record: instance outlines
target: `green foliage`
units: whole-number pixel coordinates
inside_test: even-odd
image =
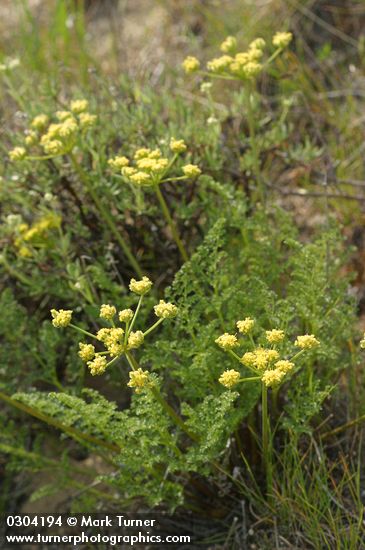
[[[352,81],[334,74],[336,45],[327,39],[317,50],[317,60],[326,70],[305,63],[301,36],[295,36],[295,45],[273,59],[258,80],[228,83],[217,79],[199,95],[196,81],[182,80],[181,74],[159,62],[146,70],[146,79],[133,74],[104,75],[88,52],[87,18],[82,5],[61,1],[48,8],[52,23],[46,29],[25,4],[15,48],[22,52],[20,67],[2,66],[3,157],[0,185],[1,212],[0,301],[0,390],[7,407],[1,413],[0,453],[4,458],[4,491],[0,503],[3,512],[19,473],[57,472],[56,480],[28,490],[33,501],[69,488],[76,491],[70,509],[85,511],[108,508],[144,509],[145,505],[206,511],[206,495],[212,495],[212,514],[223,515],[231,504],[222,505],[228,490],[233,502],[249,499],[248,507],[265,518],[277,513],[280,531],[295,546],[358,548],[362,517],[359,474],[325,448],[319,443],[322,423],[335,402],[349,409],[335,414],[336,422],[347,421],[348,411],[357,410],[343,377],[351,367],[352,385],[361,384],[356,347],[356,304],[347,265],[351,254],[331,205],[346,213],[346,207],[327,200],[311,204],[303,191],[297,202],[280,197],[315,181],[355,178],[353,188],[360,188],[363,177],[362,140],[359,113],[352,93],[337,104],[330,95],[334,89],[352,87]],[[178,317],[158,326],[131,358],[149,373],[149,384],[138,393],[127,386],[131,366],[120,356],[102,377],[92,377],[77,355],[80,335],[67,329],[55,330],[50,321],[50,308],[72,309],[80,327],[96,333],[100,304],[115,304],[118,310],[136,306],[137,298],[128,293],[129,280],[146,273],[155,284],[152,292],[145,297],[135,330],[155,323],[153,307],[162,297],[178,306]],[[252,338],[239,336],[238,358],[256,345],[266,347],[265,331],[277,328],[285,331],[285,339],[278,349],[283,358],[296,357],[295,337],[314,333],[321,345],[297,357],[283,385],[269,390],[268,447],[264,446],[264,410],[261,381],[240,382],[230,390],[218,382],[222,372],[236,368],[244,379],[253,373],[214,343],[223,332],[235,333],[238,319],[255,318]],[[78,133],[72,147],[50,158],[9,160],[9,149],[24,144],[32,119],[41,112],[51,116],[78,98],[88,98],[90,113],[98,115],[93,129]],[[110,168],[108,160],[118,154],[131,158],[139,147],[159,148],[167,157],[171,136],[186,141],[187,153],[173,161],[170,178],[160,189],[172,220],[168,221],[153,188],[135,186]],[[188,24],[182,42],[214,50],[225,26],[235,33],[238,29],[233,5],[219,16],[217,6],[199,6],[195,32]],[[260,21],[250,2],[239,6],[247,25],[237,39],[244,50],[258,30],[271,49],[272,21]],[[176,179],[185,163],[198,164],[203,174],[188,181]],[[50,216],[60,222],[24,239],[24,225],[30,231]],[[100,466],[94,470],[77,464],[80,453]],[[273,475],[272,494],[267,489],[269,457]],[[29,420],[19,412],[9,406],[28,406]],[[341,51],[347,67],[358,67],[345,51]],[[176,233],[189,258],[182,263]],[[270,549],[274,544],[270,529],[263,537]],[[46,416],[51,425],[43,429],[38,415]],[[187,8],[170,18],[179,21]],[[351,220],[356,209],[347,209]]]

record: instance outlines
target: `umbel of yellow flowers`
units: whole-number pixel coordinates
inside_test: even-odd
[[[60,328],[71,327],[97,341],[97,347],[90,343],[80,342],[78,354],[82,361],[86,362],[92,376],[103,374],[107,368],[119,358],[125,355],[131,367],[129,386],[135,388],[137,392],[149,383],[150,376],[148,372],[134,366],[134,362],[130,352],[142,346],[147,336],[161,324],[164,320],[174,318],[178,313],[178,308],[174,304],[161,300],[154,307],[154,312],[158,320],[145,330],[132,330],[135,325],[143,298],[151,289],[153,283],[145,275],[141,280],[131,279],[129,289],[140,298],[135,311],[131,309],[124,309],[118,312],[116,306],[109,304],[101,304],[99,315],[109,326],[100,328],[95,334],[91,333],[76,325],[72,324],[72,310],[51,310],[53,327]],[[101,345],[105,348],[102,352],[95,349]],[[121,322],[123,326],[116,326],[116,318]]]
[[[224,333],[215,340],[216,344],[241,364],[248,368],[255,375],[252,377],[243,377],[239,371],[234,369],[226,370],[219,378],[219,382],[230,390],[239,383],[251,380],[259,380],[267,387],[275,386],[281,383],[287,374],[293,370],[295,366],[294,360],[307,350],[317,347],[320,343],[314,335],[310,334],[297,336],[294,345],[300,349],[292,358],[288,359],[280,357],[280,346],[285,338],[285,332],[280,329],[274,329],[265,331],[265,339],[267,343],[267,347],[263,347],[256,345],[251,333],[255,326],[255,320],[248,317],[237,322],[236,325],[240,334],[248,337],[247,345],[252,348],[241,355],[239,355],[233,350],[238,348],[241,344],[236,334]],[[365,334],[364,336],[364,348],[365,346]]]
[[[172,155],[163,156],[161,149],[157,148],[156,149],[142,148],[136,150],[132,160],[124,156],[119,156],[109,159],[108,164],[114,171],[119,172],[130,183],[139,186],[151,186],[175,179],[181,180],[192,178],[196,178],[202,173],[198,165],[190,164],[183,165],[181,169],[182,175],[167,179],[168,175],[179,155],[187,151],[187,147],[184,140],[171,137],[169,144],[169,148]]]
[[[58,156],[70,152],[76,143],[78,136],[94,126],[97,120],[97,116],[88,112],[89,104],[86,99],[80,99],[71,101],[69,110],[60,111],[56,111],[53,116],[53,122],[47,114],[42,113],[36,116],[30,123],[30,128],[26,131],[23,145],[16,147],[9,152],[9,157],[11,161],[20,161],[27,158],[32,159],[34,153],[37,158],[43,158],[39,155],[46,155],[46,157]]]
[[[263,70],[264,66],[262,59],[265,53],[266,44],[265,40],[261,38],[257,38],[251,42],[246,51],[238,51],[237,40],[232,36],[228,36],[222,43],[220,48],[223,53],[221,56],[214,58],[207,62],[207,71],[214,76],[239,80],[252,80]],[[279,53],[289,45],[292,39],[292,34],[289,32],[277,32],[272,39],[272,46],[276,49],[267,60],[266,65],[275,59]],[[200,70],[200,61],[193,56],[189,56],[183,61],[182,65],[186,74],[191,74]]]

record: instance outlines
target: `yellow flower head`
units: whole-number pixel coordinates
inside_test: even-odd
[[[126,167],[122,167],[121,170],[122,175],[126,177],[127,178],[129,178],[138,171],[134,168],[129,166],[124,166]]]
[[[48,140],[49,141],[51,140],[59,137],[59,131],[62,126],[62,123],[52,123],[48,128],[46,133],[42,136],[41,141],[41,143]]]
[[[231,53],[235,50],[237,46],[237,42],[236,38],[232,36],[228,36],[221,44],[220,46],[220,50],[225,53]]]
[[[31,250],[25,246],[21,246],[18,251],[18,255],[21,257],[25,258],[29,258],[33,255]]]
[[[148,157],[148,156],[151,152],[151,150],[147,148],[141,148],[135,151],[134,158],[136,160],[138,160],[142,158]]]
[[[320,345],[320,342],[316,339],[314,335],[313,334],[311,335],[306,335],[298,336],[294,344],[298,347],[304,349],[311,349]]]
[[[95,124],[97,120],[97,116],[93,114],[86,112],[85,113],[81,113],[79,116],[79,122],[80,126],[82,129],[86,129],[90,128],[95,125]]]
[[[283,330],[273,329],[274,330],[266,331],[266,338],[268,342],[274,344],[279,343],[284,339],[285,335],[284,331]]]
[[[203,82],[200,87],[200,91],[203,93],[209,93],[212,87],[212,83],[210,82]]]
[[[259,348],[255,350],[255,365],[257,369],[262,370],[266,369],[268,365],[269,361],[269,356],[268,358],[267,350],[262,348]]]
[[[245,334],[249,333],[253,328],[255,324],[255,320],[249,317],[248,317],[243,320],[237,321],[236,325],[240,333]]]
[[[266,43],[264,39],[262,38],[258,38],[256,39],[250,43],[249,47],[250,51],[252,49],[257,49],[261,50],[265,48]]]
[[[141,280],[138,281],[133,278],[131,280],[129,285],[129,289],[136,294],[140,295],[144,295],[146,293],[150,290],[152,286],[152,282],[150,281],[148,277],[144,276]]]
[[[96,336],[98,340],[104,343],[107,341],[110,336],[110,334],[112,329],[110,328],[102,328],[97,332]]]
[[[64,144],[59,140],[43,140],[43,138],[42,137],[41,143],[45,153],[51,155],[58,155],[64,152],[65,148]]]
[[[192,178],[198,177],[201,173],[201,172],[200,168],[196,165],[190,164],[188,164],[184,166],[183,165],[182,170],[185,176]]]
[[[124,331],[122,328],[118,327],[119,328],[100,329],[96,335],[97,339],[103,342],[109,353],[113,356],[117,356],[121,355],[124,351],[123,341]]]
[[[67,118],[65,121],[60,124],[58,132],[59,137],[66,139],[71,137],[77,132],[78,128],[76,121],[72,118]]]
[[[267,359],[269,363],[278,359],[279,358],[279,354],[278,351],[269,349],[267,350],[265,350]]]
[[[51,314],[53,318],[52,323],[54,327],[59,328],[67,327],[71,322],[73,310],[65,310],[61,309],[61,310],[52,309]]]
[[[129,376],[130,380],[127,385],[132,388],[136,388],[137,391],[141,389],[147,385],[149,381],[149,375],[148,371],[144,371],[140,368],[137,369],[137,370],[129,372]]]
[[[112,159],[109,159],[108,162],[109,166],[114,169],[120,170],[125,167],[129,165],[129,160],[127,157],[123,156],[117,156]]]
[[[95,348],[93,345],[89,344],[79,343],[79,349],[80,347],[78,354],[81,359],[85,362],[91,361],[94,358],[95,354]]]
[[[249,61],[244,67],[244,75],[249,79],[253,78],[259,74],[262,69],[262,65],[254,61]]]
[[[198,70],[200,66],[200,62],[197,58],[192,56],[188,56],[183,62],[182,65],[184,70],[186,74],[189,74],[194,72]]]
[[[253,352],[246,352],[241,359],[241,362],[245,365],[251,367],[255,366],[256,356],[257,355]]]
[[[39,138],[37,132],[33,131],[29,131],[26,136],[25,139],[25,144],[29,146],[31,146],[37,143]]]
[[[155,307],[154,305],[154,311],[156,316],[164,319],[171,318],[175,317],[176,316],[178,312],[178,308],[174,304],[165,302],[164,300],[160,300],[159,305],[158,303]]]
[[[128,341],[128,346],[127,344],[128,349],[136,349],[140,347],[143,343],[144,339],[144,335],[142,331],[135,331],[137,332],[132,332],[129,334]]]
[[[71,102],[70,107],[72,112],[76,114],[79,114],[84,112],[87,111],[87,110],[89,106],[89,102],[85,99],[80,99],[82,100],[75,100]]]
[[[241,359],[241,361],[244,365],[257,368],[259,370],[265,370],[271,363],[279,358],[279,353],[275,350],[266,349],[262,348],[256,348],[253,352],[249,352],[245,353]]]
[[[116,327],[118,328],[111,328],[109,333],[105,341],[106,345],[120,343],[123,337],[124,333],[124,329],[120,327]]]
[[[364,338],[360,341],[360,345],[359,343],[361,349],[365,349],[365,333],[363,337]]]
[[[207,69],[212,72],[214,73],[218,73],[227,70],[230,66],[230,65],[233,61],[232,57],[228,55],[224,55],[220,57],[213,59],[207,63]]]
[[[164,170],[168,165],[168,159],[165,158],[155,159],[148,156],[148,157],[137,160],[136,164],[139,169],[153,174],[158,173]]]
[[[55,114],[57,119],[61,122],[63,122],[69,118],[73,118],[73,114],[69,111],[57,111]]]
[[[87,364],[90,370],[90,372],[92,376],[99,375],[103,374],[105,372],[107,365],[107,359],[103,356],[98,355],[92,360],[94,361],[89,361]]]
[[[115,307],[111,305],[103,304],[100,309],[100,314],[99,312],[100,317],[106,319],[106,320],[110,320],[113,318],[116,313],[116,309]]]
[[[248,50],[247,54],[248,58],[247,62],[255,62],[260,60],[263,56],[263,50],[256,48],[252,48]]]
[[[292,40],[293,36],[292,33],[288,32],[277,32],[274,36],[272,40],[273,45],[278,48],[283,48],[287,47]]]
[[[122,322],[126,323],[132,320],[134,313],[131,309],[125,309],[119,312],[119,318],[120,322]]]
[[[287,360],[280,360],[275,363],[276,370],[277,369],[281,371],[285,374],[292,370],[294,368],[294,364],[291,362]]]
[[[238,383],[241,376],[239,372],[233,369],[229,369],[231,370],[226,370],[219,378],[219,382],[224,386],[230,389]]]
[[[41,130],[45,128],[47,125],[49,121],[49,117],[45,114],[42,114],[38,115],[33,119],[31,123],[31,127],[37,130]]]
[[[238,346],[239,344],[236,336],[228,333],[224,333],[224,334],[218,337],[215,341],[216,344],[220,347],[225,350],[230,350]]]
[[[147,173],[142,171],[139,171],[132,174],[129,179],[134,183],[138,184],[139,185],[148,185],[152,184],[152,180],[151,175]]]
[[[149,152],[148,157],[150,159],[157,159],[161,158],[162,154],[161,150],[158,148],[155,149]]]
[[[273,386],[279,384],[282,380],[284,378],[285,374],[282,370],[278,369],[274,369],[276,370],[268,370],[264,372],[261,379],[264,384],[268,387]]]
[[[25,158],[26,154],[26,149],[23,147],[16,147],[10,151],[9,152],[9,157],[11,161],[17,161],[22,160]]]
[[[179,140],[178,140],[173,137],[170,140],[170,147],[171,151],[177,154],[182,153],[182,152],[186,151],[187,147],[183,139]]]

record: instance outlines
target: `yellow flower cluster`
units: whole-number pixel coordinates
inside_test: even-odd
[[[143,371],[141,368],[137,368],[139,369],[130,372],[129,375],[130,380],[127,385],[132,388],[135,388],[137,393],[143,388],[146,387],[149,381],[149,374],[147,371]]]
[[[190,178],[194,178],[199,176],[201,174],[201,170],[200,169],[197,165],[192,164],[188,164],[184,166],[183,166],[182,170],[184,175]]]
[[[88,361],[87,364],[89,368],[90,372],[92,376],[99,375],[103,374],[105,371],[107,367],[107,359],[103,356],[97,355],[92,361]]]
[[[293,360],[305,350],[313,348],[321,343],[312,335],[302,335],[297,337],[294,344],[302,349],[290,360],[280,358],[279,350],[272,348],[256,347],[251,351],[245,352],[241,358],[231,350],[240,345],[236,336],[225,332],[224,334],[218,337],[215,341],[222,349],[228,352],[245,366],[255,373],[254,379],[260,380],[265,386],[270,387],[281,383],[285,376],[294,369],[294,364]],[[246,378],[241,378],[240,372],[233,370],[227,370],[219,377],[219,382],[227,388],[231,388],[239,381],[245,382]],[[279,329],[265,330],[265,336],[268,343],[275,347],[283,341],[285,337],[284,331]],[[251,331],[255,324],[255,320],[248,317],[243,320],[237,322],[236,325],[240,333],[246,335]],[[364,338],[360,344],[365,348],[365,333]],[[251,336],[249,340],[253,343]]]
[[[183,67],[186,73],[187,75],[196,71],[200,68],[200,64],[199,60],[195,57],[192,56],[188,56],[183,62]]]
[[[139,186],[148,186],[157,185],[166,177],[176,158],[176,156],[186,151],[187,147],[184,141],[176,139],[172,137],[169,144],[170,150],[174,155],[172,158],[164,157],[161,150],[158,148],[152,150],[147,148],[141,148],[136,151],[134,155],[133,161],[124,156],[117,156],[108,160],[109,166],[114,170],[119,171],[129,182]],[[188,164],[182,167],[182,172],[186,178],[194,178],[200,175],[201,171],[198,166],[192,164]],[[182,179],[180,175],[179,179]]]
[[[134,364],[134,360],[130,352],[142,346],[146,337],[162,322],[177,315],[178,309],[175,305],[162,300],[153,308],[159,319],[144,332],[140,330],[132,330],[135,324],[143,297],[152,288],[152,283],[146,276],[139,281],[132,279],[129,286],[130,290],[139,296],[139,303],[135,311],[131,309],[123,309],[117,314],[117,308],[110,304],[102,304],[98,315],[107,322],[110,326],[101,328],[94,335],[71,323],[72,310],[51,310],[52,320],[53,325],[58,328],[65,327],[71,324],[72,328],[97,340],[104,346],[104,351],[96,351],[95,346],[91,344],[80,342],[78,354],[82,361],[86,362],[92,376],[103,374],[107,367],[121,356],[125,356],[130,364]],[[145,373],[139,369],[135,370],[133,366],[133,372],[140,373],[131,375],[130,387],[142,388]],[[115,326],[115,316],[124,324],[124,328]]]
[[[291,32],[277,32],[274,36],[272,40],[273,45],[278,48],[284,48],[288,46],[292,40],[293,37]]]
[[[125,309],[121,311],[120,311],[118,316],[120,321],[120,322],[129,323],[132,319],[134,315],[133,311],[130,309]]]
[[[214,74],[235,79],[246,80],[254,79],[261,71],[264,68],[260,61],[264,54],[264,50],[266,46],[265,39],[258,38],[251,42],[247,50],[243,52],[237,52],[237,40],[234,36],[229,36],[221,43],[220,50],[225,54],[208,61],[207,66],[208,71]],[[272,39],[272,43],[278,52],[288,46],[292,38],[292,34],[288,32],[277,32]],[[187,74],[200,70],[200,61],[194,57],[189,56],[184,61],[182,65]]]
[[[231,370],[227,370],[220,376],[219,381],[222,385],[230,389],[231,388],[236,385],[239,381],[241,376],[239,372],[233,369],[229,369]]]
[[[15,161],[22,160],[26,157],[26,149],[23,147],[17,146],[19,147],[16,147],[10,151],[9,152],[9,157],[11,161]]]
[[[89,344],[85,344],[80,342],[79,345],[79,350],[78,354],[81,359],[85,362],[91,361],[95,356],[95,348],[93,345]]]
[[[281,343],[285,336],[285,334],[283,330],[273,329],[274,330],[266,331],[266,338],[269,343],[274,344]]]
[[[241,359],[241,362],[246,366],[251,367],[255,367],[257,370],[262,371],[269,367],[271,363],[279,358],[279,353],[275,350],[262,348],[258,348],[251,352],[246,352]]]
[[[311,349],[318,346],[320,343],[315,337],[313,334],[311,335],[306,335],[298,336],[295,342],[295,345],[300,348],[305,349]]]
[[[134,331],[136,332],[131,332],[128,338],[127,349],[136,349],[140,347],[143,344],[144,340],[144,333],[141,331]]]
[[[71,310],[67,310],[59,309],[61,310],[51,309],[51,314],[53,318],[52,323],[54,327],[59,328],[63,328],[68,326],[71,322],[73,311]]]
[[[31,257],[33,254],[32,248],[39,246],[44,246],[49,233],[53,229],[58,229],[61,224],[61,217],[55,214],[51,213],[40,218],[30,226],[26,223],[22,223],[16,228],[17,232],[17,236],[14,240],[14,244],[17,249],[19,256],[24,257]]]
[[[221,51],[224,53],[234,53],[237,47],[237,42],[236,38],[232,36],[228,36],[222,43],[220,46]]]
[[[89,106],[89,105],[88,101],[84,99],[79,99],[81,100],[75,100],[71,101],[70,106],[71,111],[76,114],[80,114],[86,112]]]
[[[165,302],[164,300],[160,300],[159,305],[158,303],[155,307],[154,305],[154,311],[157,317],[159,317],[163,319],[172,318],[176,316],[178,312],[178,308],[174,304]]]
[[[109,166],[116,170],[121,170],[125,167],[129,165],[129,160],[127,157],[123,156],[117,156],[112,159],[109,159],[108,162]]]
[[[103,304],[100,309],[100,311],[99,316],[107,320],[111,320],[115,315],[116,314],[116,310],[115,306],[104,304]]]
[[[265,386],[269,387],[280,384],[285,375],[285,373],[279,369],[276,369],[272,370],[266,370],[263,374],[261,379]]]
[[[251,318],[248,317],[243,320],[237,321],[236,325],[240,333],[245,334],[249,333],[253,328],[255,324],[255,321]]]
[[[104,345],[109,353],[111,357],[115,357],[120,356],[125,352],[124,339],[124,330],[120,327],[116,328],[103,328],[98,331],[96,335],[97,339],[101,341]]]
[[[224,350],[231,350],[239,345],[238,341],[236,336],[228,333],[224,333],[224,334],[218,337],[215,341],[216,344]]]
[[[147,293],[151,288],[152,287],[152,283],[148,277],[144,276],[141,280],[137,281],[136,279],[132,278],[129,285],[129,289],[134,293],[138,295],[143,295]]]
[[[16,147],[9,152],[9,158],[14,161],[21,160],[27,157],[29,153],[28,149],[33,147],[41,147],[45,155],[55,156],[67,153],[72,149],[80,132],[87,130],[95,125],[97,119],[96,115],[90,114],[87,110],[89,105],[86,99],[71,101],[69,111],[56,111],[55,116],[58,122],[50,122],[49,116],[45,114],[39,114],[31,121],[29,130],[27,130],[24,142],[26,147]]]

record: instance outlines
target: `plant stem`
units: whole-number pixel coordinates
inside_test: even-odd
[[[181,428],[192,440],[197,442],[199,440],[197,436],[191,432],[184,422],[162,396],[158,388],[152,385],[151,391],[155,398],[161,405],[165,411],[179,428]]]
[[[270,495],[272,492],[272,472],[271,455],[269,443],[269,430],[268,401],[268,391],[266,385],[262,382],[262,448],[264,471],[265,469],[266,485],[267,495]]]
[[[93,334],[71,323],[70,322],[69,326],[81,333],[94,339],[98,340],[98,338]]]
[[[259,376],[254,377],[241,378],[239,381],[239,382],[243,382],[256,381],[261,379],[262,378]]]
[[[254,90],[252,84],[248,89],[248,95],[246,103],[247,107],[247,118],[249,127],[250,143],[252,153],[253,157],[253,169],[254,173],[257,183],[260,195],[263,205],[265,205],[266,199],[266,194],[265,185],[262,178],[260,170],[259,157],[258,145],[256,137],[255,126],[255,115],[253,111],[251,99],[252,99]]]
[[[111,216],[107,210],[103,205],[96,192],[93,188],[85,171],[80,165],[72,152],[70,152],[69,155],[73,166],[94,202],[101,216],[115,237],[118,243],[138,276],[142,278],[143,274],[141,267],[135,258],[128,245],[120,233]]]
[[[128,328],[128,330],[126,327],[126,342],[128,339],[128,337],[131,332],[134,325],[140,309],[143,299],[143,295],[141,295],[138,302],[134,315]]]
[[[144,337],[154,330],[158,325],[162,323],[164,319],[162,318],[161,318],[148,329],[144,332]]]
[[[180,238],[178,231],[170,213],[168,206],[160,190],[159,185],[154,185],[154,188],[161,207],[162,211],[167,222],[171,230],[174,239],[181,255],[184,261],[185,262],[189,260],[188,255],[184,246]]]

